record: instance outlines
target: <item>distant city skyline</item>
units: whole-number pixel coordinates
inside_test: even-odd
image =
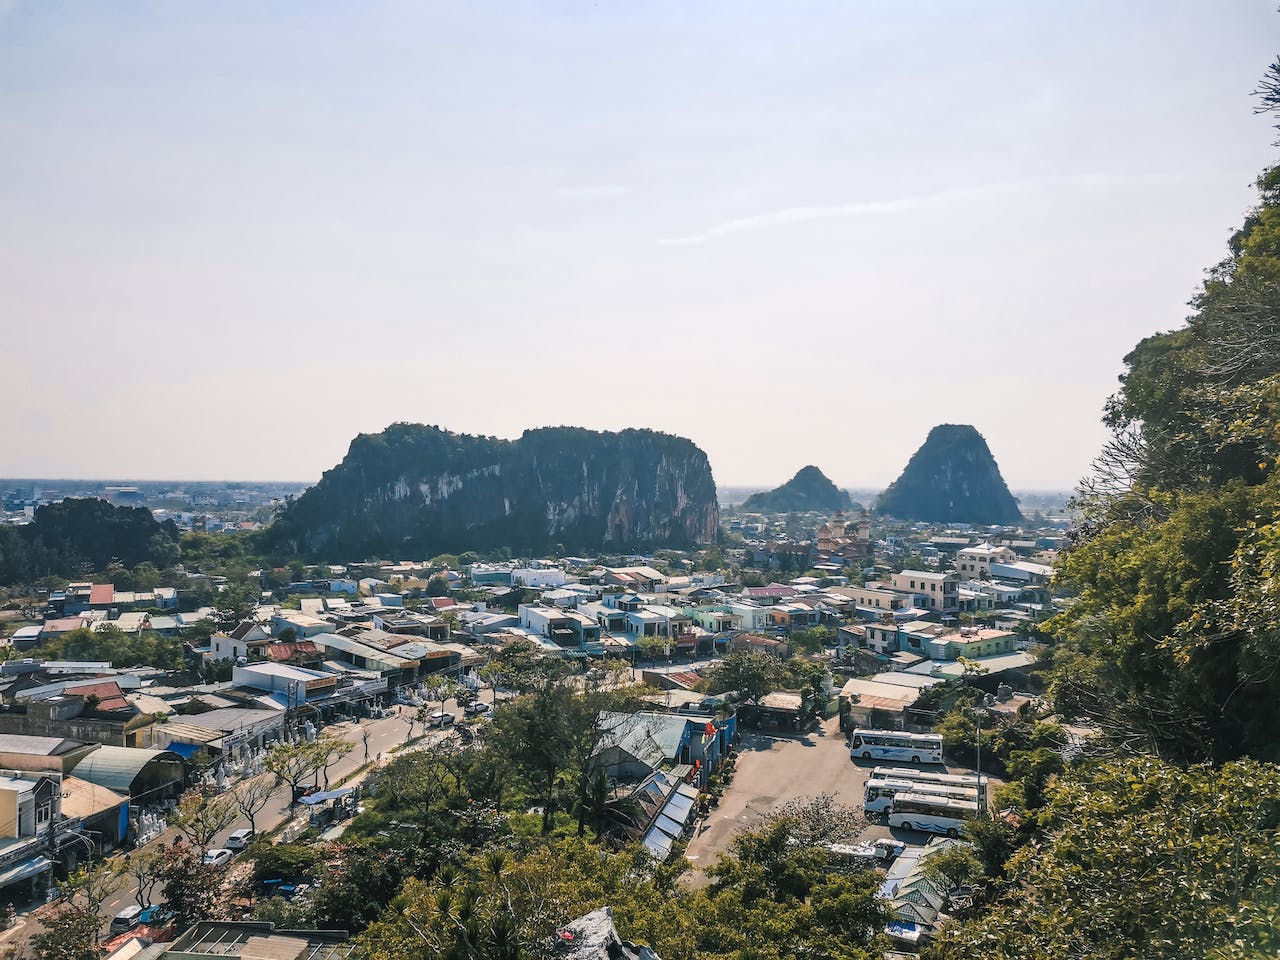
[[[647,427],[690,438],[706,451],[720,486],[776,486],[810,462],[843,487],[881,488],[891,482],[936,423],[972,423],[986,438],[1012,490],[1070,490],[1107,437],[1099,418],[1128,352],[1142,337],[1180,325],[1198,285],[1255,199],[1251,181],[1275,159],[1274,132],[1249,97],[1274,53],[1275,3],[874,3],[410,4],[58,4],[2,0],[0,7],[0,303],[6,355],[0,394],[6,417],[0,473],[67,478],[309,478],[340,462],[352,438],[402,420],[509,438],[532,426]]]

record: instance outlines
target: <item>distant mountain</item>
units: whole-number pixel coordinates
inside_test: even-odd
[[[880,513],[907,520],[985,524],[1015,524],[1023,520],[1018,504],[1009,491],[985,440],[972,425],[943,424],[933,428],[923,444],[912,457],[897,480],[881,494],[876,507]]]
[[[279,550],[326,557],[413,556],[507,547],[517,554],[548,551],[559,544],[567,550],[619,549],[637,547],[692,547],[714,542],[719,526],[714,479],[705,453],[687,439],[647,430],[625,430],[614,433],[567,427],[532,429],[513,441],[454,433],[435,426],[398,423],[379,433],[355,437],[344,460],[287,507],[268,530],[268,541]]]
[[[769,491],[753,494],[742,503],[741,509],[746,512],[772,513],[817,511],[828,512],[852,509],[852,504],[849,495],[840,489],[815,466],[809,465],[800,469],[795,476],[781,486]]]

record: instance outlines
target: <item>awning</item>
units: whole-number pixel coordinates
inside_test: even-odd
[[[21,862],[0,874],[0,888],[46,871],[51,868],[52,862],[44,856],[38,856]]]
[[[337,789],[317,792],[300,798],[299,802],[306,805],[315,805],[330,800],[348,796],[354,792],[354,788],[350,787],[345,787]]]
[[[190,759],[203,748],[202,745],[174,741],[169,743],[165,749],[178,754],[184,759]]]

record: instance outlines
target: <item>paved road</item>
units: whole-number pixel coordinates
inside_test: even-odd
[[[331,724],[324,728],[325,732],[338,733],[354,745],[352,751],[332,764],[327,772],[332,785],[353,774],[368,763],[376,761],[380,755],[389,756],[394,748],[404,744],[409,734],[408,718],[416,714],[417,708],[405,706],[388,718],[353,721]],[[298,812],[297,808],[290,809],[290,787],[284,784],[272,794],[263,810],[256,816],[256,828],[261,832],[272,830],[284,823]],[[34,911],[21,917],[19,926],[0,935],[0,940],[7,944],[22,944],[41,929],[38,917]],[[102,912],[105,917],[111,917],[126,907],[136,903],[137,887],[126,881],[123,887],[104,902]],[[236,821],[214,839],[211,847],[221,846],[232,831],[250,826],[246,818],[238,817]],[[171,843],[179,834],[170,828],[138,849],[147,849],[157,845]],[[462,714],[455,700],[448,700],[443,707],[460,719]],[[414,737],[421,737],[424,732],[421,724],[414,723],[413,731]],[[487,690],[481,693],[482,702],[491,703],[493,694]],[[364,733],[369,735],[367,760],[365,753]],[[245,787],[247,781],[237,785],[237,791]],[[431,711],[439,709],[438,704],[431,704]],[[273,774],[262,774],[263,778],[273,778]],[[432,735],[441,736],[437,730]]]
[[[844,734],[838,730],[838,718],[833,717],[803,737],[775,736],[749,731],[743,731],[734,780],[706,821],[699,821],[685,853],[696,869],[686,876],[686,882],[695,886],[703,882],[702,870],[714,862],[718,854],[727,850],[734,835],[758,821],[792,799],[826,793],[834,794],[840,802],[861,809],[865,784],[872,768],[889,762],[851,760]],[[876,839],[891,836],[914,845],[927,842],[929,834],[892,828],[877,820],[868,824],[860,839]],[[949,772],[973,772],[955,766]]]

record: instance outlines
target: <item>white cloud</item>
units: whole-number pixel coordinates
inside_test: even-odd
[[[836,220],[852,220],[867,217],[906,213],[941,204],[992,198],[996,196],[1038,191],[1053,187],[1104,187],[1124,184],[1139,185],[1165,185],[1190,179],[1183,175],[1157,175],[1146,177],[1135,177],[1103,174],[990,183],[892,199],[789,207],[721,222],[696,233],[659,239],[662,245],[685,245],[703,243],[736,233],[770,229],[776,227]]]

